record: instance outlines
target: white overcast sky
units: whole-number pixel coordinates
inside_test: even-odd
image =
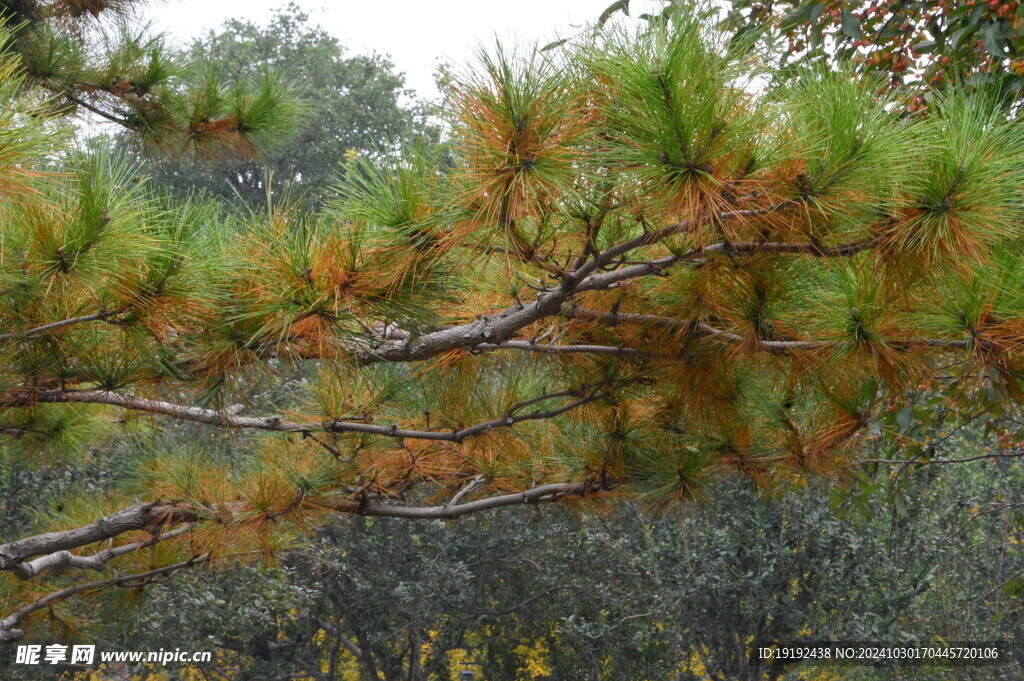
[[[298,4],[310,15],[312,23],[319,24],[341,40],[351,54],[375,51],[390,55],[398,70],[405,73],[408,86],[426,98],[436,96],[432,74],[437,60],[447,60],[462,64],[470,62],[476,46],[492,44],[494,37],[545,44],[558,38],[575,35],[583,23],[593,22],[613,0],[334,0],[297,0]],[[228,18],[244,18],[265,24],[276,8],[283,7],[287,2],[264,0],[167,0],[149,5],[143,14],[154,20],[156,28],[183,42],[219,27]],[[634,17],[652,4],[647,0],[633,0],[632,7]]]

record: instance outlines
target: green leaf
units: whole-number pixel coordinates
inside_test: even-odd
[[[897,423],[900,427],[900,433],[903,434],[914,424],[913,411],[913,406],[904,406],[897,414],[896,419]]]
[[[895,22],[887,22],[882,31],[878,34],[877,38],[887,38],[901,36],[903,35],[903,29]]]
[[[668,19],[664,13],[655,15],[644,13],[639,16],[640,19],[647,21],[650,26],[658,26],[666,24]]]
[[[994,56],[1001,57],[1005,57],[1005,48],[1004,50],[1005,38],[1000,22],[989,22],[982,31],[982,38],[984,46],[989,53]]]
[[[825,9],[826,3],[819,3],[812,6],[808,19],[808,23],[814,24]]]
[[[934,41],[922,41],[911,47],[920,54],[928,54],[934,51],[936,47],[937,43]]]
[[[560,39],[547,44],[540,49],[541,52],[549,51],[560,47],[568,42],[568,39]]]
[[[951,39],[952,47],[954,52],[964,45],[966,41],[975,31],[975,26],[965,26],[953,32]]]
[[[614,15],[616,13],[620,11],[627,16],[629,16],[629,5],[631,0],[617,0],[605,9],[600,16],[598,20],[598,27],[603,27]]]
[[[855,40],[861,40],[863,37],[863,32],[861,28],[859,19],[852,13],[844,9],[841,14],[841,23],[842,31],[849,37]]]
[[[806,23],[810,20],[811,14],[814,10],[816,5],[805,4],[786,16],[780,21],[779,30],[783,32],[790,30],[800,24]]]
[[[1016,596],[1023,592],[1024,592],[1024,578],[1020,577],[1014,577],[1008,581],[1003,585],[1002,590],[1003,594],[1012,597]]]

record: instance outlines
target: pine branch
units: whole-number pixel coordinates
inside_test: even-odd
[[[484,475],[477,475],[464,487],[456,493],[446,505],[451,506],[457,506],[461,503],[463,499],[476,490],[488,483]]]
[[[713,338],[730,343],[742,343],[748,341],[743,336],[716,328],[700,321],[645,314],[606,312],[583,308],[570,307],[562,311],[562,316],[572,319],[579,319],[595,321],[610,326],[616,326],[624,324],[655,327],[678,332],[685,332],[700,338]],[[965,339],[901,339],[883,338],[890,346],[904,348],[925,347],[970,350],[973,346],[972,341]],[[771,352],[787,353],[795,350],[824,348],[838,344],[841,341],[807,340],[775,341],[759,340],[758,344],[761,349]]]
[[[81,528],[31,537],[0,546],[1,568],[15,572],[32,570],[36,576],[45,570],[60,567],[99,569],[114,557],[149,546],[159,541],[179,536],[194,529],[197,523],[191,522],[152,538],[107,550],[90,557],[71,556],[71,561],[58,552],[48,553],[57,547],[72,548],[115,536],[122,533],[148,527],[144,523],[153,513],[154,509],[167,508],[158,502],[136,504]],[[604,475],[599,479],[576,482],[552,483],[517,492],[460,503],[464,497],[484,484],[481,478],[477,478],[451,501],[438,506],[404,506],[373,501],[342,499],[331,505],[334,511],[357,515],[424,520],[449,519],[510,506],[555,502],[571,496],[582,497],[613,489],[618,483]],[[15,628],[26,615],[75,595],[111,586],[128,587],[139,586],[141,582],[210,560],[212,555],[208,553],[183,562],[136,574],[93,582],[56,591],[26,605],[0,621],[0,645],[18,641],[24,633]],[[17,556],[28,556],[49,553],[29,569],[17,560]],[[173,513],[164,513],[163,520],[165,526],[184,516],[195,517],[180,509]],[[256,516],[249,516],[242,522],[256,522]]]
[[[35,556],[54,554],[112,538],[127,532],[148,530],[158,527],[196,520],[195,516],[180,508],[158,501],[147,503],[138,503],[106,516],[90,524],[77,528],[31,536],[0,545],[0,569],[16,572],[24,561]],[[45,560],[42,567],[50,567]]]
[[[28,562],[18,563],[9,569],[21,580],[33,580],[47,570],[57,570],[65,568],[73,568],[100,571],[114,558],[152,546],[161,541],[174,538],[190,531],[196,527],[196,523],[189,523],[164,533],[156,534],[147,539],[109,548],[89,556],[78,556],[66,550],[57,551]]]
[[[61,567],[101,569],[112,559],[153,545],[158,542],[180,536],[194,529],[208,511],[205,507],[202,513],[179,506],[171,507],[161,502],[135,504],[82,527],[27,537],[0,546],[0,570],[7,570],[27,580],[47,570]],[[492,509],[523,503],[550,501],[567,496],[584,496],[616,487],[616,481],[606,478],[595,481],[552,483],[517,492],[456,504],[450,502],[437,506],[405,506],[363,499],[354,500],[349,492],[333,500],[326,497],[318,502],[321,506],[343,513],[371,516],[424,519],[448,519]],[[64,552],[100,541],[111,539],[128,532],[152,529],[157,524],[164,530],[150,538],[105,550],[91,556],[64,556]],[[234,504],[232,516],[218,519],[222,522],[255,522],[257,515],[247,515],[242,504]],[[25,565],[24,560],[38,555],[44,557]],[[293,510],[299,506],[293,503],[288,510]]]
[[[674,265],[683,262],[697,262],[709,254],[738,255],[771,254],[782,255],[804,255],[819,258],[840,258],[851,257],[866,250],[874,248],[878,243],[874,240],[863,240],[830,247],[807,243],[761,242],[743,242],[739,243],[721,242],[704,247],[693,249],[685,254],[668,256],[642,263],[619,268],[609,272],[591,274],[577,287],[577,291],[600,290],[615,288],[624,282],[643,277],[661,274]]]
[[[42,431],[37,431],[23,428],[8,426],[0,427],[0,435],[11,436],[16,438],[31,434],[43,434]]]
[[[607,266],[634,250],[661,242],[665,239],[694,227],[692,221],[687,220],[651,231],[608,248],[595,256],[591,260],[572,272],[572,278],[579,281],[599,269]],[[785,201],[775,205],[760,209],[749,209],[724,212],[718,215],[716,222],[721,224],[753,217],[763,217],[795,204],[793,201]],[[687,256],[694,257],[704,253],[721,251],[736,252],[731,250],[736,245],[730,245],[726,242],[702,249],[696,249]]]
[[[92,113],[118,125],[130,130],[136,130],[138,126],[127,119],[100,108],[73,94],[66,88],[50,83],[43,82],[43,85],[46,89],[60,97],[64,98],[76,105],[86,109]]]
[[[682,256],[668,256],[646,263],[618,268],[603,273],[595,270],[614,264],[615,260],[638,248],[650,245],[687,228],[688,223],[679,223],[635,238],[607,249],[573,272],[565,276],[558,287],[540,291],[536,301],[528,304],[518,304],[472,322],[447,328],[420,336],[414,340],[404,339],[384,344],[357,357],[363,366],[381,362],[411,362],[425,360],[450,350],[484,347],[494,349],[511,339],[520,330],[542,319],[558,314],[563,304],[576,294],[586,291],[612,288],[632,279],[660,274],[676,263],[693,261],[714,253],[734,255],[766,253],[804,255],[821,258],[850,257],[875,246],[875,240],[858,241],[831,247],[807,243],[759,242],[728,243],[722,242],[692,250]],[[725,221],[773,212],[786,204],[767,209],[723,213],[718,219]]]
[[[1016,449],[1007,451],[991,452],[975,456],[960,458],[926,458],[920,457],[904,459],[865,459],[857,461],[856,465],[872,463],[890,465],[941,465],[958,464],[997,459],[1018,459],[1024,457],[1024,449]]]
[[[587,404],[609,397],[611,390],[582,395],[562,408],[534,412],[526,415],[508,415],[454,431],[421,430],[346,421],[339,419],[318,424],[289,421],[278,416],[258,417],[237,416],[238,409],[215,410],[141,398],[101,390],[69,391],[47,390],[19,390],[0,396],[0,408],[25,407],[37,403],[60,404],[102,404],[194,422],[221,427],[307,434],[318,432],[338,433],[355,432],[394,438],[457,442],[497,429],[510,427],[521,422],[553,418]],[[4,553],[0,546],[0,557]]]
[[[206,562],[211,556],[207,553],[175,564],[139,573],[97,581],[66,588],[49,594],[20,608],[0,621],[0,644],[8,644],[21,639],[24,635],[24,631],[14,628],[28,615],[39,610],[52,607],[56,603],[75,595],[114,586],[122,588],[132,588],[145,585],[147,581],[159,576],[170,576],[177,572]]]
[[[625,347],[584,344],[569,344],[563,345],[538,343],[531,341],[519,341],[513,340],[498,344],[491,344],[485,343],[478,346],[474,350],[487,351],[508,349],[550,354],[587,354],[606,355],[647,359],[678,359],[678,356],[665,353],[653,353],[633,348]]]
[[[348,513],[369,516],[425,520],[450,519],[494,509],[517,505],[550,502],[573,496],[582,497],[613,489],[617,484],[613,479],[590,481],[553,483],[532,488],[524,491],[480,499],[455,505],[425,506],[405,506],[373,502],[368,502],[360,507],[359,502],[346,502],[336,506],[336,510]]]
[[[0,334],[0,341],[7,340],[26,339],[77,324],[99,321],[109,322],[112,318],[122,313],[118,312],[111,313],[109,312],[101,311],[91,314],[62,320],[34,327],[23,332],[16,332]]]

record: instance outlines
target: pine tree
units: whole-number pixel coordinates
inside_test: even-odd
[[[278,10],[266,26],[235,18],[226,22],[222,31],[192,42],[186,53],[191,61],[213,63],[222,73],[260,75],[271,65],[279,73],[288,73],[288,85],[305,100],[309,108],[287,140],[256,159],[168,158],[155,154],[131,155],[143,162],[151,182],[183,196],[200,191],[261,210],[268,198],[287,193],[303,196],[306,206],[319,206],[330,197],[330,191],[343,167],[338,162],[347,153],[385,155],[400,152],[397,140],[436,135],[426,121],[426,107],[421,104],[403,105],[412,93],[404,88],[404,80],[387,59],[379,55],[347,55],[338,40],[311,20],[297,5],[290,4]]]
[[[77,595],[118,587],[136,590],[186,567],[274,557],[332,513],[444,520],[510,505],[609,501],[630,494],[653,508],[703,499],[717,477],[739,474],[768,489],[816,476],[842,476],[859,465],[881,436],[878,418],[931,380],[945,384],[951,410],[981,402],[1017,409],[1024,375],[1024,273],[1020,243],[1023,142],[1019,128],[977,95],[939,99],[930,116],[907,119],[873,82],[842,72],[812,69],[783,89],[762,92],[757,55],[685,13],[668,26],[612,30],[559,52],[496,51],[450,85],[451,164],[420,148],[390,168],[353,158],[335,203],[316,215],[286,205],[242,219],[200,200],[168,205],[109,159],[65,156],[54,172],[59,126],[16,49],[4,52],[0,136],[0,420],[6,457],[42,465],[128,443],[133,463],[102,489],[64,494],[0,547],[0,639],[14,641],[44,620],[75,631],[95,615]],[[162,447],[155,433],[183,425],[201,444],[228,430],[231,457],[216,457],[208,447]]]
[[[160,36],[153,35],[137,16],[142,0],[6,0],[0,3],[0,21],[8,27],[7,50],[17,57],[22,77],[49,95],[48,107],[61,114],[84,114],[132,132],[135,143],[178,156],[211,157],[255,157],[293,125],[299,109],[283,81],[267,69],[256,78],[232,81],[216,64],[196,61],[184,65],[174,58]]]

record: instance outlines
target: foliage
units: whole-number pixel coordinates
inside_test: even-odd
[[[13,0],[0,3],[0,22],[14,33],[6,42],[7,49],[18,56],[17,67],[27,81],[49,96],[47,107],[60,114],[82,113],[132,132],[135,143],[174,154],[209,158],[226,155],[252,157],[281,140],[302,109],[285,83],[267,68],[242,79],[227,77],[200,60],[185,65],[175,64],[161,38],[151,35],[135,21],[140,0]]]
[[[472,668],[486,681],[556,678],[747,680],[880,678],[873,668],[767,670],[748,663],[746,651],[754,640],[1019,640],[1021,605],[998,589],[1018,571],[1020,523],[1012,508],[993,504],[982,513],[972,508],[992,495],[1020,488],[1020,466],[1000,464],[981,468],[943,467],[907,479],[867,478],[843,491],[815,484],[772,499],[735,480],[716,486],[713,503],[653,516],[627,505],[606,515],[543,509],[483,515],[452,523],[376,518],[335,519],[311,544],[288,554],[276,567],[243,567],[219,573],[182,576],[128,603],[124,595],[112,595],[102,606],[122,616],[105,618],[100,635],[126,648],[215,650],[215,664],[202,666],[212,678],[266,677],[323,672],[325,679],[456,679],[459,669]],[[917,679],[1010,679],[1012,668],[916,668]],[[133,671],[155,680],[163,669]]]
[[[183,58],[187,62],[207,62],[217,73],[254,78],[268,68],[288,76],[289,87],[309,104],[307,113],[287,140],[255,161],[221,159],[215,162],[184,158],[145,158],[145,170],[155,184],[183,195],[197,190],[254,207],[264,205],[268,196],[290,192],[294,196],[302,195],[310,204],[322,203],[331,185],[343,171],[342,160],[356,153],[375,158],[391,155],[417,134],[429,134],[424,107],[417,105],[409,109],[404,102],[413,96],[404,89],[403,75],[394,73],[390,61],[379,55],[345,56],[339,41],[320,27],[310,25],[308,17],[294,3],[278,10],[266,27],[244,20],[229,20],[221,32],[193,42]]]
[[[477,71],[456,78],[448,95],[453,154],[441,164],[439,150],[419,149],[401,161],[354,160],[335,201],[315,214],[287,202],[242,218],[209,201],[166,202],[117,162],[101,156],[40,158],[48,131],[29,114],[40,90],[0,89],[18,111],[5,123],[26,139],[0,169],[6,200],[0,211],[0,412],[7,459],[62,458],[60,444],[85,434],[94,445],[176,421],[245,432],[228,458],[176,441],[163,448],[136,441],[125,469],[96,489],[72,489],[51,507],[37,502],[31,527],[4,524],[0,556],[0,640],[11,642],[55,623],[68,636],[97,624],[92,611],[69,597],[113,588],[120,594],[187,568],[280,558],[334,514],[448,520],[503,506],[632,497],[647,508],[711,499],[718,481],[737,475],[768,491],[816,477],[843,478],[875,465],[887,413],[908,433],[902,409],[932,381],[942,385],[951,422],[976,406],[1016,415],[1022,388],[1021,131],[980,96],[952,92],[934,101],[934,115],[906,120],[873,82],[844,71],[806,70],[787,87],[761,94],[747,85],[760,66],[743,43],[709,30],[700,15],[681,14],[638,30],[616,29],[557,54],[497,49]],[[927,464],[938,450],[914,450]],[[91,454],[80,440],[71,456]],[[4,68],[21,68],[8,51]]]
[[[732,40],[743,44],[760,43],[778,67],[777,82],[784,82],[795,73],[790,69],[808,65],[853,65],[859,70],[879,77],[879,86],[908,94],[900,108],[910,113],[927,111],[938,94],[952,88],[977,89],[999,95],[999,104],[1014,108],[1019,103],[1024,82],[1024,10],[1019,2],[998,0],[970,0],[963,2],[944,0],[883,0],[818,2],[814,0],[732,0],[723,7],[705,8],[707,20],[726,32]],[[649,23],[669,22],[679,7],[690,8],[693,4],[681,0],[661,0],[661,11],[639,15]],[[602,26],[617,15],[630,13],[630,0],[610,4],[597,21]],[[554,49],[568,41],[560,41],[547,47]]]
[[[911,90],[916,96],[908,106],[914,111],[926,108],[938,93],[957,83],[999,91],[1009,103],[1020,102],[1024,79],[1024,10],[1018,2],[984,1],[951,2],[947,0],[871,0],[863,2],[761,2],[754,0],[734,0],[725,23],[735,30],[759,32],[770,26],[788,42],[789,51],[797,60],[814,62],[853,61],[866,71],[883,75],[892,87]]]

